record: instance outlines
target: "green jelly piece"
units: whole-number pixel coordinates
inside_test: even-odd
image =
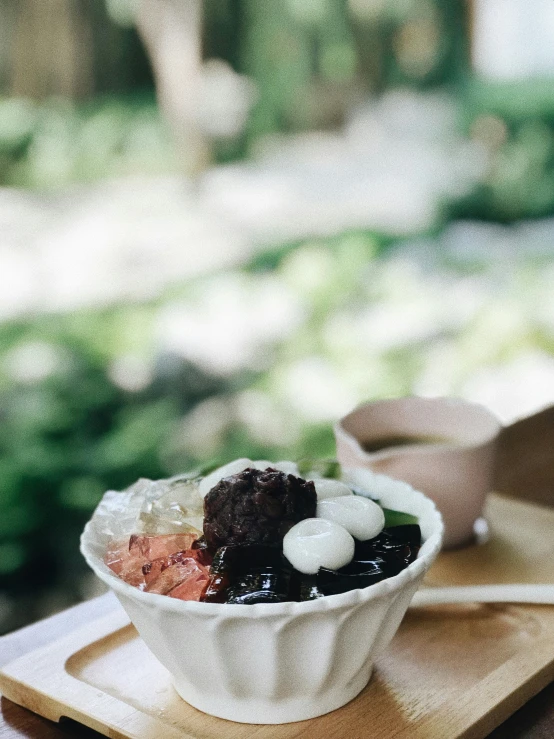
[[[336,459],[318,459],[316,460],[304,458],[297,462],[298,467],[301,475],[306,475],[310,473],[315,474],[323,478],[336,479],[340,479],[341,473],[341,467],[339,463]]]
[[[382,508],[385,516],[385,528],[388,528],[402,525],[413,524],[418,524],[419,521],[417,517],[411,514],[390,509]]]

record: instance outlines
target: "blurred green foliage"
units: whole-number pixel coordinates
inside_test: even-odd
[[[538,79],[524,82],[506,82],[488,83],[475,80],[468,83],[461,93],[464,127],[468,134],[481,143],[487,153],[489,163],[487,172],[477,188],[453,208],[453,215],[505,222],[509,222],[524,218],[540,217],[554,213],[554,80]]]
[[[100,178],[139,174],[148,175],[178,171],[170,135],[160,116],[153,95],[137,97],[105,98],[77,106],[65,100],[53,100],[40,104],[21,99],[0,99],[0,184],[36,188],[54,188],[77,182],[90,182]]]
[[[279,131],[308,129],[334,126],[340,123],[351,106],[369,94],[378,93],[393,86],[408,85],[419,89],[456,82],[467,74],[469,57],[466,14],[463,5],[455,0],[319,0],[209,0],[205,3],[206,55],[225,59],[238,71],[251,77],[257,84],[259,98],[248,123],[246,138],[252,145],[260,135]]]
[[[56,593],[62,604],[82,598],[81,581],[86,569],[78,551],[78,536],[106,488],[123,489],[139,477],[157,478],[210,463],[248,454],[258,458],[286,454],[280,444],[261,441],[238,420],[230,418],[213,459],[207,459],[197,445],[192,452],[182,441],[181,419],[206,399],[231,397],[245,388],[264,383],[263,373],[244,368],[223,379],[170,352],[156,352],[153,322],[164,302],[147,305],[124,306],[102,311],[83,311],[61,316],[44,316],[0,324],[0,592],[7,594],[16,607],[7,617],[0,612],[0,631],[14,628],[43,615],[46,600]],[[123,390],[109,373],[117,359],[129,351],[149,364],[150,372],[146,385],[138,390]],[[288,449],[288,456],[324,456],[333,452],[330,427],[317,424],[306,427],[294,450]],[[262,260],[255,260],[249,268],[252,281],[269,267]],[[273,255],[276,269],[290,249],[284,248]],[[307,339],[307,325],[298,339],[301,344]],[[347,286],[339,284],[337,295]]]
[[[56,593],[56,608],[86,595],[87,569],[78,551],[79,533],[106,488],[122,489],[140,477],[156,478],[243,456],[258,459],[330,458],[334,455],[333,421],[361,401],[428,391],[457,395],[480,373],[491,372],[523,355],[554,354],[554,328],[547,308],[551,285],[549,258],[523,257],[494,265],[480,251],[481,259],[454,253],[440,257],[438,245],[385,245],[370,234],[352,233],[331,239],[306,242],[273,251],[268,259],[257,258],[245,267],[201,278],[151,303],[31,318],[0,324],[0,590],[18,607],[0,619],[1,630],[38,618]],[[203,354],[192,356],[185,341],[180,352],[163,336],[168,314],[173,316],[172,338],[179,335],[180,317],[194,315],[204,334]],[[219,360],[231,348],[232,363]]]
[[[487,171],[473,191],[446,204],[447,217],[468,217],[507,222],[554,213],[554,82],[545,79],[508,83],[486,83],[472,78],[469,63],[467,18],[463,3],[452,0],[270,0],[204,0],[204,56],[222,59],[254,81],[259,93],[244,130],[234,139],[212,141],[216,161],[225,161],[253,152],[261,136],[278,132],[337,127],[356,103],[400,85],[420,89],[443,87],[456,99],[460,113],[460,130],[482,145],[488,162]],[[0,98],[0,184],[47,189],[112,176],[177,172],[180,160],[155,102],[154,89],[143,91],[152,81],[143,59],[139,76],[127,78],[127,91],[77,104],[63,99],[52,99],[39,103],[24,99]],[[110,0],[107,5],[111,26],[105,8],[95,10],[90,16],[111,27],[112,40],[122,38],[136,51],[139,40],[133,25],[134,4],[128,0]],[[98,78],[97,88],[109,91],[111,81]],[[107,67],[114,64],[108,47],[103,52]],[[119,44],[110,42],[119,55]]]
[[[52,189],[80,182],[93,182],[102,178],[130,175],[152,175],[179,172],[179,163],[169,131],[158,110],[154,98],[144,95],[136,97],[120,97],[106,98],[78,106],[62,100],[39,104],[20,99],[0,99],[0,185]],[[453,197],[445,209],[445,217],[466,217],[505,222],[554,214],[554,83],[547,81],[487,84],[472,81],[452,92],[459,109],[460,131],[481,145],[488,163],[485,173],[475,188],[464,197]],[[267,131],[282,127],[277,116],[269,115],[270,108],[264,108],[265,112],[253,114],[250,135],[253,142],[265,127]],[[215,144],[215,150],[224,161],[239,150],[230,142]],[[258,115],[265,119],[266,123],[259,122]]]
[[[17,624],[40,616],[40,596],[55,586],[72,598],[79,598],[79,581],[75,574],[84,572],[78,555],[78,537],[83,525],[106,488],[125,486],[137,476],[160,477],[168,472],[162,453],[177,421],[186,410],[205,397],[221,391],[221,383],[182,361],[160,358],[161,365],[144,392],[129,393],[116,386],[108,375],[108,366],[118,346],[125,346],[126,310],[44,318],[0,325],[1,360],[0,423],[0,589],[22,598],[32,594],[26,609],[12,615]],[[26,375],[25,366],[44,366],[45,347],[52,366],[44,375]]]

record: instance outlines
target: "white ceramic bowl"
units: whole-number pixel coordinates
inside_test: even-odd
[[[376,475],[380,484],[379,493],[383,506],[415,514],[419,519],[424,542],[417,559],[399,574],[369,587],[305,602],[247,605],[198,603],[140,591],[118,578],[103,562],[107,541],[99,527],[97,515],[102,503],[86,526],[81,539],[81,551],[92,570],[114,591],[145,643],[169,672],[179,695],[193,706],[209,714],[238,722],[276,724],[308,719],[335,710],[352,699],[368,684],[375,659],[389,644],[425,574],[440,550],[443,530],[442,519],[432,501],[406,483]]]

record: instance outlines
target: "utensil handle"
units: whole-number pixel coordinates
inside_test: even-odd
[[[498,602],[544,604],[554,604],[554,584],[503,584],[499,585],[458,586],[444,587],[428,587],[417,591],[409,607],[417,607],[444,604],[481,603],[493,603]]]

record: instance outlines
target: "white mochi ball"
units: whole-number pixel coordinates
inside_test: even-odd
[[[356,493],[370,499],[377,500],[386,495],[391,491],[403,489],[409,494],[410,488],[408,484],[398,480],[394,480],[385,475],[376,473],[368,469],[356,467],[358,468],[343,468],[342,472],[343,480],[348,484],[353,485],[356,489]]]
[[[240,458],[214,470],[200,481],[198,490],[203,499],[213,487],[222,479],[241,472],[249,467],[253,467],[253,463],[250,459],[244,458]]]
[[[300,473],[298,467],[295,462],[283,460],[271,465],[274,467],[274,468],[287,474],[290,474],[297,477],[300,477]]]
[[[294,462],[288,461],[273,462],[266,460],[255,460],[252,465],[257,469],[264,470],[271,468],[280,471],[286,474],[291,474],[297,477],[300,477],[300,473],[298,467]]]
[[[329,498],[333,498],[341,496],[353,495],[352,491],[345,483],[332,479],[321,479],[313,478],[318,500],[323,500]]]
[[[373,538],[379,534],[384,527],[385,519],[383,511],[378,504],[366,498],[355,495],[324,499],[317,503],[316,516],[340,525],[346,529],[356,539],[363,541]]]
[[[252,464],[252,466],[256,469],[261,470],[265,470],[270,467],[275,468],[275,465],[271,462],[267,460],[255,460]]]
[[[336,570],[348,564],[353,559],[355,543],[353,538],[344,527],[330,521],[319,518],[309,518],[301,521],[293,526],[285,536],[283,542],[283,550],[286,557],[295,569],[305,574],[316,574],[320,567]]]

